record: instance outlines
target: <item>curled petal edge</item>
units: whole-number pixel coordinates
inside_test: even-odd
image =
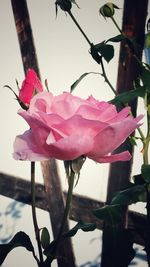
[[[107,155],[103,157],[93,159],[95,158],[92,158],[92,159],[99,163],[112,163],[118,161],[129,161],[132,157],[130,153],[128,152],[130,151],[125,151],[117,154],[109,155]]]

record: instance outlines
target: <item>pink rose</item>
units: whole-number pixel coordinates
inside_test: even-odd
[[[143,118],[143,114],[134,119],[130,114],[130,107],[126,107],[119,112],[116,111],[116,107],[113,105],[103,101],[102,102],[98,101],[91,96],[85,100],[66,92],[57,96],[53,96],[52,93],[44,92],[38,94],[31,99],[30,105],[28,110],[19,110],[19,114],[26,120],[29,125],[30,129],[23,134],[16,137],[14,144],[14,159],[34,161],[40,160],[46,160],[52,158],[63,160],[73,160],[83,155],[97,162],[110,162],[130,160],[131,156],[128,150],[118,154],[111,155],[111,152],[121,145],[130,134],[139,126],[139,121]]]
[[[33,97],[35,93],[44,91],[41,83],[37,75],[34,70],[30,69],[28,69],[26,77],[22,84],[21,88],[19,92],[19,99],[25,104],[29,105],[32,97]]]

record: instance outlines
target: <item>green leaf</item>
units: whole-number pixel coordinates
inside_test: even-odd
[[[143,163],[141,170],[142,176],[144,179],[146,183],[150,183],[150,165],[144,165]]]
[[[94,231],[96,228],[96,224],[94,223],[85,223],[81,221],[77,223],[72,229],[67,232],[62,236],[62,240],[66,239],[64,238],[69,238],[74,236],[78,231],[79,230],[81,230],[85,232],[92,231]],[[47,257],[51,256],[51,252],[52,253],[57,241],[58,240],[53,240],[55,241],[52,241],[44,251],[44,255],[48,256]]]
[[[144,87],[140,87],[139,89],[131,90],[127,92],[123,92],[125,93],[120,94],[110,101],[108,101],[112,104],[119,105],[126,104],[133,100],[137,97],[144,97],[145,93]]]
[[[22,109],[27,110],[28,110],[28,107],[22,102],[14,91],[10,86],[6,85],[3,87],[5,87],[12,91],[14,94],[16,98]]]
[[[97,44],[95,46],[96,51],[100,53],[103,58],[108,62],[114,57],[114,47],[111,45],[107,44],[104,42]]]
[[[94,231],[96,228],[96,224],[94,223],[85,223],[81,221],[79,222],[70,230],[66,233],[65,232],[64,237],[71,237],[75,235],[78,231],[79,230],[81,230],[85,232],[92,231]]]
[[[145,37],[145,48],[150,48],[150,32],[148,32]]]
[[[145,182],[141,174],[137,174],[139,175],[134,175],[133,178],[134,184],[137,185],[141,185],[145,184]]]
[[[121,205],[128,205],[139,202],[145,202],[146,200],[145,190],[145,186],[143,185],[134,185],[129,188],[121,191],[116,194],[113,198],[111,204],[114,205],[120,204]]]
[[[121,34],[118,35],[107,40],[106,43],[109,42],[116,42],[114,43],[119,42],[120,42],[124,40],[125,40],[125,36]]]
[[[150,92],[150,70],[145,68],[146,67],[143,67],[143,71],[141,75],[141,79],[143,83],[143,84],[146,88],[147,91]]]
[[[138,139],[134,136],[130,136],[129,139],[131,144],[137,146],[137,142],[135,141]]]
[[[100,64],[101,58],[102,56],[108,63],[114,56],[114,47],[111,45],[105,43],[107,42],[101,42],[101,43],[94,45],[91,46],[91,54],[92,56],[98,64]]]
[[[23,247],[27,249],[29,251],[34,253],[34,249],[30,239],[28,235],[25,233],[21,231],[19,232],[18,232],[8,244],[1,244],[0,247],[0,265],[1,265],[7,256],[10,251],[17,247]]]
[[[48,246],[50,242],[50,237],[48,229],[45,227],[42,229],[41,238],[41,242],[43,249],[46,249]]]
[[[123,210],[122,206],[117,204],[118,205],[107,205],[99,209],[93,211],[93,214],[98,218],[102,220],[104,220],[109,224],[113,225],[117,223],[121,220],[122,216],[122,210]]]
[[[88,75],[91,74],[99,74],[101,73],[91,72],[87,72],[83,74],[71,85],[71,86],[70,92],[72,92],[78,85],[83,79],[84,78]]]

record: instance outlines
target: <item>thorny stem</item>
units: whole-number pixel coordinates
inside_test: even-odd
[[[35,162],[31,162],[31,197],[32,215],[33,220],[35,235],[36,239],[39,253],[39,257],[40,261],[38,260],[37,262],[39,267],[40,267],[43,262],[43,257],[41,245],[40,238],[39,229],[37,221],[36,211],[35,206]]]
[[[58,234],[54,247],[53,252],[52,250],[51,258],[50,262],[52,262],[55,257],[55,253],[56,254],[59,243],[63,235],[63,232],[67,219],[70,209],[72,198],[73,189],[74,185],[75,178],[75,174],[71,169],[71,173],[68,179],[69,186],[67,195],[66,204],[63,216],[61,223],[61,224]]]

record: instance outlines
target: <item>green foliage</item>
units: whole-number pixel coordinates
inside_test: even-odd
[[[93,211],[93,214],[98,218],[105,221],[106,222],[111,225],[115,225],[115,224],[119,223],[119,222],[121,219],[122,215],[121,215],[123,210],[122,206],[117,204],[113,205],[107,205],[99,209]]]
[[[141,202],[145,202],[146,200],[146,194],[145,187],[142,183],[142,185],[136,185],[132,184],[132,186],[124,190],[118,192],[113,198],[111,204],[114,205],[130,205],[134,203]]]
[[[120,105],[124,105],[128,103],[138,97],[144,97],[145,93],[144,87],[141,86],[140,88],[133,90],[127,91],[129,92],[125,92],[121,94],[120,94],[110,101],[109,102],[117,106]]]
[[[120,34],[107,40],[106,43],[109,42],[114,42],[115,43],[120,42],[126,39],[123,34]]]
[[[145,184],[145,182],[141,174],[137,174],[139,175],[134,175],[133,178],[134,184],[137,185],[141,185]]]
[[[10,86],[6,85],[3,87],[5,87],[12,91],[16,98],[16,99],[20,105],[22,109],[27,110],[28,110],[28,107],[22,102],[14,91]]]
[[[112,45],[106,44],[106,43],[104,40],[103,42],[96,44],[97,45],[92,44],[91,49],[91,51],[90,51],[93,58],[99,65],[101,61],[101,57],[103,57],[108,63],[114,56],[114,47]]]
[[[150,165],[144,165],[143,163],[141,170],[142,176],[145,182],[150,184]]]
[[[18,232],[8,244],[1,244],[0,247],[0,265],[1,265],[7,256],[10,251],[17,247],[22,247],[26,248],[26,249],[34,254],[34,249],[30,239],[28,235],[25,233],[21,231],[19,232]]]
[[[150,71],[147,67],[146,69],[146,66],[143,66],[142,69],[141,79],[143,83],[143,84],[146,88],[146,90],[149,94],[150,92]]]
[[[91,72],[87,72],[83,74],[71,85],[70,91],[72,94],[73,91],[78,85],[87,75],[92,74],[99,74],[101,73]]]
[[[148,32],[145,37],[145,46],[146,48],[150,48],[150,32]]]
[[[58,12],[57,6],[58,6],[64,11],[69,12],[71,10],[72,6],[72,1],[68,0],[56,0],[55,4],[56,6],[56,16]]]
[[[50,243],[50,237],[48,229],[45,227],[42,229],[41,238],[41,244],[44,250],[45,249],[46,249]]]
[[[85,223],[81,221],[79,222],[70,230],[64,235],[65,239],[67,237],[72,237],[79,231],[77,230],[81,230],[85,232],[92,231],[94,231],[96,228],[96,224],[94,223]]]

